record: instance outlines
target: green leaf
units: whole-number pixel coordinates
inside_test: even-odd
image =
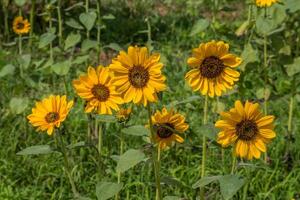
[[[270,96],[271,92],[269,88],[261,88],[257,89],[256,93],[256,97],[259,99],[264,99],[268,100]]]
[[[89,55],[85,55],[81,56],[77,56],[72,62],[72,64],[81,64],[85,62],[89,59]]]
[[[256,21],[256,29],[259,34],[268,35],[270,35],[277,32],[278,31],[272,31],[274,30],[280,25],[282,24],[286,17],[286,14],[284,6],[277,4],[273,6],[272,6],[269,11],[269,13],[266,18],[265,15],[264,11],[260,13]]]
[[[61,62],[55,64],[51,66],[51,69],[58,75],[62,75],[62,76],[67,74],[69,71],[71,65],[71,61],[69,60]]]
[[[98,47],[97,46],[97,41],[89,40],[90,39],[86,39],[82,42],[81,47],[81,51],[86,51],[92,48]]]
[[[299,10],[300,10],[300,7],[299,0],[285,0],[285,4],[284,4],[286,9],[290,11],[289,12],[293,13]]]
[[[164,200],[180,200],[183,198],[176,196],[167,196],[162,199]]]
[[[48,145],[35,145],[37,146],[32,146],[28,147],[17,153],[17,155],[31,155],[44,154],[48,154],[54,152],[56,152]]]
[[[73,28],[81,30],[85,28],[83,27],[82,27],[80,23],[75,20],[75,19],[72,18],[67,21],[66,22],[67,25]]]
[[[79,19],[81,23],[85,26],[87,30],[91,30],[94,25],[95,21],[97,17],[97,14],[94,12],[87,12],[89,13],[84,13],[80,14]]]
[[[42,34],[40,38],[39,45],[38,47],[41,48],[43,48],[51,43],[56,37],[56,35],[54,33],[50,32]]]
[[[244,184],[245,183],[244,179],[241,178],[237,175],[226,175],[219,178],[219,180],[221,192],[222,195],[225,200],[232,198]]]
[[[259,60],[258,58],[258,54],[257,50],[254,50],[251,45],[252,44],[247,44],[244,49],[241,55],[243,61],[240,66],[240,68],[243,72],[244,71],[248,63],[253,63],[258,61]]]
[[[79,34],[70,33],[66,39],[65,41],[65,45],[64,50],[66,50],[71,47],[73,47],[78,43],[79,43],[81,39],[81,35]]]
[[[119,193],[119,192],[122,188],[123,187],[123,183],[104,182],[98,182],[96,188],[96,195],[98,200],[106,200],[114,196]]]
[[[145,155],[142,151],[133,149],[127,150],[124,154],[119,157],[119,159],[116,170],[122,173],[133,167],[145,159]]]
[[[9,103],[10,111],[11,109],[12,113],[16,114],[20,114],[27,108],[28,104],[28,99],[26,98],[18,98],[15,97],[11,98],[11,99]]]
[[[26,2],[26,0],[15,0],[15,4],[20,7],[22,7]]]
[[[193,26],[191,32],[190,31],[190,36],[193,36],[199,33],[205,31],[203,30],[207,29],[210,24],[210,22],[208,20],[204,19],[199,19]]]
[[[211,140],[215,141],[217,136],[218,131],[219,132],[217,128],[215,128],[214,124],[205,124],[207,125],[202,125],[199,129],[200,134],[204,135]]]
[[[121,130],[122,132],[129,135],[140,136],[149,136],[150,133],[148,129],[141,125],[137,125],[133,126],[130,127],[126,128],[125,128]]]
[[[192,188],[194,189],[205,186],[215,181],[219,180],[222,176],[212,176],[210,177],[204,177],[199,180],[195,183],[193,184]]]
[[[0,78],[1,78],[7,75],[13,75],[15,70],[15,66],[11,64],[8,64],[3,67],[2,68],[0,71]]]
[[[300,72],[300,57],[296,57],[298,58],[295,58],[293,63],[291,64],[285,65],[286,71],[288,75],[288,76],[292,76]]]
[[[117,119],[112,115],[97,115],[97,119],[102,122],[112,123],[117,122]]]
[[[87,146],[85,142],[83,141],[79,142],[76,142],[78,143],[68,145],[67,148],[71,149],[79,147],[86,147]]]
[[[120,46],[119,44],[115,43],[111,43],[108,45],[104,46],[104,48],[108,48],[112,49],[116,51],[122,51],[123,50]]]
[[[115,19],[115,16],[111,14],[107,14],[109,15],[104,15],[103,14],[102,19],[108,20],[112,20]]]
[[[27,55],[22,55],[18,61],[20,65],[21,65],[23,69],[27,69],[29,67],[31,60],[31,55],[29,54],[25,54]]]

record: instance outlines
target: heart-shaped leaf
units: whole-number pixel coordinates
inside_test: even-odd
[[[79,19],[82,24],[86,27],[86,29],[90,31],[92,28],[94,24],[97,17],[97,14],[94,12],[87,12],[89,13],[84,13],[80,14]]]

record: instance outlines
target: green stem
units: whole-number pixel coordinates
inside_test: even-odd
[[[89,11],[89,0],[86,0],[85,3],[85,8],[87,14]],[[87,28],[86,36],[87,34],[87,39],[89,39],[90,35],[90,33],[88,29]]]
[[[236,166],[236,157],[233,153],[232,155],[232,163],[231,174],[235,174],[234,173]]]
[[[267,69],[268,67],[267,64],[268,66],[267,59],[268,59],[267,46],[268,39],[267,38],[267,34],[264,34],[264,43],[263,41],[264,49],[264,80],[265,78],[264,82],[265,86],[264,91],[264,113],[266,116],[268,112],[267,107],[267,78],[268,80],[267,71],[268,73]],[[265,163],[267,163],[267,152],[264,153]],[[265,19],[267,16],[267,8],[265,8]]]
[[[206,149],[207,151],[206,144],[206,137],[207,136],[203,135],[202,142],[202,154],[201,171],[201,177],[202,179],[205,175],[206,159]],[[205,98],[204,110],[203,119],[203,125],[206,125],[207,123],[207,118],[208,102],[208,95],[206,95]],[[205,191],[204,187],[201,187],[200,190],[200,199],[203,200],[205,199]]]
[[[18,45],[19,55],[22,55],[22,36],[23,35],[19,34],[18,39]]]
[[[123,154],[124,150],[124,134],[121,130],[123,129],[121,127],[120,132],[120,150],[119,155],[121,156]],[[121,172],[118,172],[118,183],[121,183]],[[115,196],[115,200],[118,200],[120,198],[119,193]]]
[[[160,178],[160,162],[161,154],[161,150],[159,146],[157,146],[157,162],[156,166],[157,170],[156,169],[157,173],[156,171],[157,175],[157,185],[158,187],[156,189],[156,198],[157,200],[161,200],[162,198],[161,193]]]
[[[62,22],[61,11],[60,7],[61,9],[61,0],[58,0],[57,12],[58,18],[58,30],[59,44],[60,48],[62,45]]]
[[[292,120],[293,114],[294,100],[294,96],[293,94],[290,98],[289,108],[289,112],[288,125],[288,134],[291,135],[292,133]]]
[[[161,188],[160,182],[159,167],[158,159],[156,159],[158,155],[158,150],[157,153],[154,147],[153,149],[153,163],[155,175],[156,187],[156,200],[160,200],[162,199]],[[154,140],[154,135],[153,124],[151,114],[151,106],[149,102],[148,101],[147,107],[149,122],[150,129],[151,135],[151,142],[154,144],[153,138]],[[156,147],[159,148],[159,147],[160,146]]]
[[[57,133],[55,138],[58,140],[58,145],[59,143],[64,159],[64,165],[65,171],[68,177],[72,190],[73,194],[75,198],[79,197],[80,195],[77,190],[71,174],[71,170],[69,160],[67,154],[66,148],[63,142],[63,138],[62,140],[61,136],[59,132]]]
[[[101,123],[99,123],[98,128],[98,145],[97,150],[98,148],[99,155],[101,158],[102,146],[102,135],[103,137],[102,133],[103,135],[102,131],[103,132],[102,128],[103,128]]]
[[[98,15],[98,19],[97,34],[97,42],[98,46],[97,50],[98,58],[99,63],[100,63],[101,55],[101,0],[97,0],[97,5]]]
[[[53,60],[53,49],[52,40],[50,43],[49,55],[50,53],[50,60]],[[52,17],[50,12],[49,16],[50,14],[49,25],[49,31],[52,31]]]
[[[32,0],[31,3],[30,18],[30,29],[29,42],[29,46],[31,50],[33,39],[33,33],[34,27],[35,23],[34,25],[35,10],[35,6],[36,0]]]
[[[5,30],[4,34],[6,38],[7,42],[8,41],[10,36],[8,35],[10,35],[8,23],[8,5],[4,5],[4,2],[2,8],[3,9],[4,17],[4,22]]]

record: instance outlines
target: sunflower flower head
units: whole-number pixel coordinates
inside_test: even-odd
[[[210,97],[219,96],[228,89],[231,89],[235,83],[235,82],[239,80],[240,73],[234,69],[240,65],[242,61],[242,59],[234,55],[229,53],[229,45],[221,41],[213,41],[205,43],[200,44],[198,48],[193,49],[193,56],[188,59],[187,63],[192,69],[185,75],[185,79],[194,91],[200,91],[204,95],[209,95]]]
[[[215,126],[221,130],[218,134],[217,142],[223,146],[221,147],[226,147],[230,145],[234,145],[234,154],[239,157],[244,158],[251,160],[253,157],[257,159],[260,158],[261,152],[266,152],[266,144],[270,142],[270,141],[277,136],[273,130],[274,128],[273,121],[275,120],[273,115],[264,116],[259,109],[259,104],[246,101],[244,105],[239,100],[235,102],[235,107],[228,112],[221,112],[222,119],[216,122]]]
[[[128,121],[130,117],[132,110],[131,108],[125,109],[127,108],[122,108],[116,113],[116,117],[117,119],[120,123]]]
[[[184,139],[178,134],[180,134],[184,133],[189,127],[189,126],[185,121],[185,117],[182,115],[173,111],[173,110],[168,111],[166,108],[163,108],[162,111],[156,111],[156,112],[152,117],[153,126],[154,132],[154,136],[153,140],[157,143],[159,148],[161,149],[165,149],[167,147],[172,145],[172,143],[176,141],[176,142],[183,143]]]
[[[117,87],[117,91],[121,93],[126,103],[131,102],[131,101],[136,104],[142,104],[146,106],[148,102],[156,102],[158,98],[157,97],[157,93],[165,90],[166,88],[165,82],[166,78],[162,74],[161,70],[163,65],[160,61],[160,54],[154,54],[150,55],[146,47],[136,47],[130,46],[127,52],[121,51],[117,57],[113,59],[112,64],[108,67],[113,71],[114,75],[114,83]]]
[[[256,5],[259,7],[269,7],[273,5],[273,4],[278,2],[278,0],[256,0]]]
[[[73,85],[75,89],[77,94],[86,101],[85,112],[89,113],[96,109],[98,114],[112,114],[112,110],[118,111],[119,107],[118,105],[123,103],[123,99],[120,96],[115,90],[115,86],[112,81],[113,79],[110,72],[108,67],[98,66],[97,69],[92,67],[88,67],[88,73],[85,75],[79,77],[79,79],[73,81]]]
[[[73,101],[71,101],[67,102],[66,96],[58,96],[50,95],[49,97],[42,100],[43,101],[36,102],[36,104],[34,108],[32,108],[32,114],[28,115],[27,117],[30,123],[35,127],[37,127],[37,131],[45,131],[47,130],[48,135],[52,135],[53,131],[55,127],[60,127],[60,125],[66,118],[69,112],[73,105]]]
[[[27,19],[23,19],[22,15],[17,17],[16,16],[13,22],[13,30],[16,34],[20,35],[27,34],[30,30],[31,27],[30,24]]]

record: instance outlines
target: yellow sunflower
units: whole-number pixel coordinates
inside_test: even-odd
[[[277,0],[256,0],[256,5],[259,7],[269,7],[273,5],[275,3],[279,1]]]
[[[153,138],[156,143],[158,143],[159,148],[164,149],[168,146],[171,146],[173,142],[178,141],[176,142],[183,143],[184,139],[176,133],[182,133],[186,131],[189,127],[189,126],[185,121],[185,117],[182,115],[173,111],[173,110],[168,111],[166,108],[163,108],[161,112],[160,111],[156,111],[156,113],[152,116],[153,128],[155,133],[154,138]]]
[[[261,152],[266,152],[266,144],[272,139],[276,137],[274,130],[273,132],[274,126],[273,124],[274,118],[272,115],[264,116],[259,109],[259,104],[246,101],[245,106],[239,100],[235,102],[235,108],[231,108],[229,112],[221,112],[222,120],[217,121],[214,125],[222,130],[219,132],[217,142],[223,146],[221,147],[226,147],[232,144],[234,145],[234,151],[235,155],[242,158],[246,158],[250,160],[254,157],[255,158],[260,158]]]
[[[117,118],[119,122],[124,122],[128,120],[131,114],[132,110],[131,108],[125,109],[127,108],[121,108],[116,114],[116,118]]]
[[[143,103],[144,106],[146,106],[148,102],[153,102],[157,101],[157,93],[166,89],[165,80],[166,79],[162,74],[161,70],[163,65],[160,61],[160,54],[155,54],[149,55],[147,47],[136,47],[130,46],[128,49],[128,53],[121,51],[117,57],[118,58],[113,59],[112,63],[110,67],[114,74],[114,83],[117,87],[117,91],[119,91],[123,96],[125,103],[132,101],[136,104]]]
[[[87,75],[81,76],[76,80],[73,81],[73,85],[75,89],[77,94],[82,98],[87,101],[86,106],[84,111],[88,113],[96,109],[99,114],[112,114],[112,110],[119,110],[118,104],[122,104],[123,100],[120,96],[115,90],[115,86],[112,83],[112,77],[108,67],[98,66],[97,69],[92,67],[88,67],[88,71]]]
[[[30,24],[27,19],[23,19],[23,17],[21,16],[19,16],[15,18],[13,22],[13,30],[15,33],[20,35],[25,34],[29,32],[31,27],[30,28]]]
[[[221,41],[217,42],[213,40],[213,41],[205,43],[200,44],[198,48],[193,48],[193,56],[189,58],[187,62],[192,69],[185,75],[185,78],[194,91],[200,90],[203,95],[209,95],[210,97],[219,96],[223,93],[221,92],[232,88],[235,82],[239,80],[240,73],[234,69],[242,63],[242,59],[234,55],[229,53],[229,45]]]
[[[73,101],[71,101],[67,102],[66,96],[58,96],[50,95],[49,97],[42,100],[43,101],[36,102],[35,108],[32,108],[32,114],[28,115],[27,117],[29,121],[34,127],[38,127],[36,131],[43,131],[47,130],[48,135],[52,135],[53,131],[55,127],[60,127],[61,122],[63,122],[66,118],[70,110],[73,105]]]

